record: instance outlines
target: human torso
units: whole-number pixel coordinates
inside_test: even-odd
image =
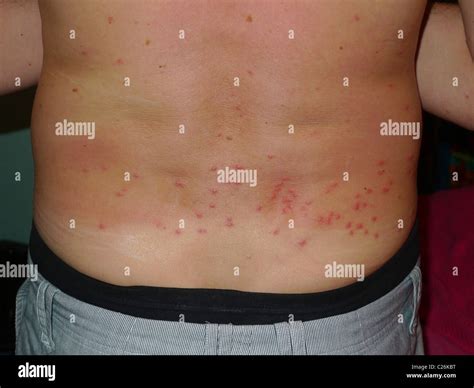
[[[93,1],[69,2],[43,0],[39,2],[43,24],[44,62],[33,113],[33,147],[36,167],[35,222],[46,243],[68,264],[86,274],[113,284],[219,288],[274,292],[313,292],[339,287],[356,279],[325,277],[325,265],[332,262],[365,264],[367,274],[377,269],[396,252],[408,235],[416,214],[416,169],[419,141],[409,136],[380,136],[380,122],[421,122],[414,66],[418,36],[426,0],[368,1]],[[55,124],[62,121],[95,123],[95,138],[55,135]],[[256,185],[232,182],[231,171],[257,171]],[[227,183],[217,182],[225,168]]]

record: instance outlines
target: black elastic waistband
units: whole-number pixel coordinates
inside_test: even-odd
[[[418,226],[416,222],[407,240],[394,256],[379,269],[361,282],[356,282],[348,286],[324,292],[300,294],[283,294],[246,292],[231,290],[170,288],[143,286],[119,286],[106,283],[82,274],[66,264],[52,252],[42,239],[33,223],[30,239],[30,256],[43,277],[63,292],[81,301],[100,307],[125,314],[148,319],[176,321],[184,317],[185,322],[202,323],[208,322],[239,325],[248,324],[269,324],[286,321],[291,315],[296,320],[307,321],[345,313],[358,309],[382,297],[402,282],[416,264],[419,255]]]

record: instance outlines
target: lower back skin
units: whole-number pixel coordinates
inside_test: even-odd
[[[40,3],[45,49],[43,70],[34,105],[32,129],[36,174],[34,220],[44,240],[67,264],[90,276],[114,284],[170,287],[235,289],[248,291],[298,293],[323,291],[347,285],[357,279],[324,277],[324,266],[333,262],[365,265],[365,277],[382,266],[398,250],[408,236],[416,215],[416,170],[420,140],[409,136],[380,136],[380,122],[420,122],[421,112],[414,71],[415,46],[426,1],[387,1],[375,7],[372,1],[330,1],[312,2],[163,2],[137,1],[132,9],[123,1],[68,4],[58,1]],[[55,123],[65,121],[95,122],[95,138],[55,135]],[[217,173],[225,168],[257,170],[257,185],[217,182]],[[78,36],[72,41],[64,31],[74,28]],[[178,39],[179,29],[185,30],[185,39]],[[404,30],[404,39],[396,39],[399,30]],[[294,39],[287,38],[289,29],[294,29]],[[124,86],[124,77],[130,78],[130,86]],[[348,77],[349,85],[343,86],[343,77]]]

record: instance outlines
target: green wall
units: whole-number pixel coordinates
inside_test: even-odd
[[[0,240],[9,240],[22,243],[28,243],[32,217],[33,181],[34,178],[30,136],[30,129],[24,129],[0,134]],[[15,181],[15,174],[17,171],[21,173],[21,181]]]

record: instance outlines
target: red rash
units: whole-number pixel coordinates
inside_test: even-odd
[[[200,234],[204,234],[207,233],[207,229],[203,228],[200,228],[196,231]]]
[[[225,226],[228,227],[233,227],[234,225],[232,217],[226,217]]]
[[[98,225],[98,228],[101,230],[105,230],[106,228],[105,224],[101,223]]]
[[[307,244],[307,240],[305,239],[301,240],[298,242],[298,244],[301,248],[302,247],[306,246]]]
[[[210,203],[209,206],[209,208],[213,209],[216,208],[216,204],[214,203]]]
[[[121,197],[125,195],[125,193],[129,190],[126,188],[122,188],[120,191],[115,193],[115,194],[117,197]]]
[[[333,220],[337,220],[341,218],[340,214],[332,211],[330,212],[329,212],[327,216],[318,216],[317,221],[318,224],[321,225],[332,225],[333,221]]]
[[[183,188],[185,187],[184,183],[180,182],[182,181],[177,180],[176,182],[175,180],[175,186],[179,188]]]
[[[372,218],[371,216],[371,220],[374,222],[376,222],[378,218],[377,216],[373,216]]]
[[[278,229],[273,230],[272,234],[274,235],[278,235],[280,231],[280,229],[276,228]]]
[[[120,65],[124,64],[123,60],[120,58],[118,58],[115,63],[119,65]]]
[[[384,174],[385,172],[385,170],[380,170],[376,172],[378,173],[377,174],[380,176]]]
[[[196,210],[195,215],[198,219],[202,219],[203,217],[203,213],[199,212],[198,213]]]
[[[366,208],[368,206],[366,202],[358,201],[356,202],[355,202],[353,206],[353,210],[358,211],[358,210]]]
[[[183,232],[179,229],[176,229],[175,232],[176,235],[179,235]]]
[[[108,24],[112,24],[114,20],[115,19],[111,16],[108,16],[107,21],[108,19]]]

